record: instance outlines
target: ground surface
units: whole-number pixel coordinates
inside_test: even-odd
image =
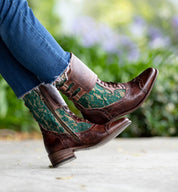
[[[178,192],[178,138],[174,138],[170,139],[166,138],[154,138],[152,139],[117,139],[97,149],[77,152],[77,159],[56,169],[48,168],[49,162],[42,141],[0,141],[0,191],[3,192],[57,192],[71,192],[75,191],[79,192],[83,191],[96,192],[156,192]]]

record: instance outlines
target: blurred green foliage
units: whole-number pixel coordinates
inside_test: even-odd
[[[27,0],[35,15],[45,27],[46,29],[50,31],[51,34],[56,34],[57,30],[58,32],[60,28],[60,22],[61,22],[59,17],[54,13],[54,9],[56,0]]]
[[[31,114],[30,114],[28,109],[24,106],[24,104],[22,100],[17,100],[17,99],[11,88],[8,85],[2,78],[0,75],[0,129],[12,129],[18,131],[34,131],[39,130],[37,124],[32,118]]]
[[[139,0],[135,1],[127,0],[118,0],[103,1],[97,0],[95,4],[87,3],[86,13],[98,19],[98,21],[105,21],[111,25],[115,30],[132,38],[134,43],[137,43],[139,50],[139,57],[135,60],[128,60],[129,50],[124,47],[121,55],[120,56],[115,52],[109,52],[103,49],[98,43],[87,46],[83,44],[80,38],[74,34],[70,35],[58,35],[60,21],[53,11],[55,1],[43,0],[30,0],[29,2],[38,18],[53,35],[62,47],[67,51],[73,52],[77,56],[93,70],[97,73],[100,79],[107,81],[125,82],[130,80],[139,74],[140,72],[149,67],[154,67],[158,68],[160,72],[156,83],[151,94],[145,103],[138,110],[127,116],[133,121],[132,125],[121,135],[124,137],[149,136],[178,136],[178,63],[176,48],[177,47],[175,30],[171,26],[171,20],[176,12],[171,4],[167,1]],[[21,131],[27,131],[38,130],[37,123],[33,120],[32,116],[21,100],[17,100],[11,89],[4,80],[0,76],[0,128],[9,128]],[[130,24],[132,24],[133,18],[137,12],[135,11],[139,9],[139,16],[142,16],[148,24],[147,28],[149,29],[149,26],[155,26],[160,29],[163,34],[170,37],[170,43],[169,45],[156,48],[149,46],[150,41],[149,34],[145,32],[143,37],[136,38],[129,28]],[[79,111],[74,107],[73,103],[64,96],[65,99],[72,111],[79,115],[80,115]]]
[[[95,3],[90,3],[90,0],[84,0],[86,1],[85,6],[86,4],[84,11],[87,15],[91,15],[97,20],[101,22],[105,22],[112,27],[118,30],[119,32],[124,30],[124,32],[129,33],[125,26],[128,26],[128,23],[131,23],[133,18],[136,14],[142,17],[146,20],[149,25],[155,25],[171,38],[174,45],[178,45],[178,37],[174,35],[177,31],[172,28],[172,17],[173,17],[178,14],[178,3],[176,4],[171,3],[171,0],[163,0],[165,1],[159,0],[133,0],[135,1],[129,0],[96,0]],[[131,35],[133,34],[128,34]]]

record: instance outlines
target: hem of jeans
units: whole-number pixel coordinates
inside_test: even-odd
[[[45,84],[43,83],[44,82],[40,83],[36,86],[30,89],[23,94],[17,97],[19,99],[23,99],[23,97],[24,97],[28,94],[32,92],[30,91],[34,91],[33,90],[38,88],[40,85]]]
[[[66,69],[69,67],[71,60],[72,55],[70,52],[70,59],[67,65],[62,71],[61,73],[53,78],[54,79],[49,82],[45,82],[45,84],[54,84],[57,79],[64,73],[65,73]]]
[[[60,74],[54,77],[53,80],[52,80],[48,82],[44,82],[40,83],[36,86],[30,89],[23,94],[17,97],[19,99],[23,99],[23,97],[30,93],[30,92],[38,87],[43,84],[54,84],[54,83],[66,70],[69,66],[71,61],[72,53],[70,53],[70,58],[68,62],[67,66],[65,66],[65,67]]]
[[[24,99],[22,98],[31,92],[31,91],[37,88],[41,85],[46,84],[53,84],[65,71],[68,67],[70,63],[70,61],[68,64],[60,74],[61,75],[55,76],[55,78],[49,82],[44,82],[40,83],[36,86],[30,89],[23,94],[19,96],[16,97],[19,99]]]

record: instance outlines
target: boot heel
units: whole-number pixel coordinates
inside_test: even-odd
[[[76,157],[73,150],[69,148],[70,149],[66,149],[59,151],[58,151],[49,155],[49,158],[51,162],[53,167],[57,167],[64,163],[65,163],[72,160],[76,159]]]

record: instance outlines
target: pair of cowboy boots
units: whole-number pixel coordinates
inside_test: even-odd
[[[118,120],[118,118],[135,110],[142,104],[149,95],[158,74],[158,70],[150,67],[133,80],[126,83],[120,83],[104,82],[98,79],[96,74],[93,72],[74,55],[71,53],[71,59],[68,67],[64,73],[54,82],[54,85],[42,85],[32,91],[24,96],[25,105],[29,108],[40,127],[43,135],[44,143],[53,167],[57,167],[63,163],[75,158],[74,152],[78,150],[94,147],[102,144],[110,140],[118,135],[127,127],[132,123],[128,118],[122,118]],[[59,93],[59,91],[65,94],[69,99],[73,101],[75,105],[81,112],[84,118],[85,119],[80,119],[70,111],[62,97]]]

